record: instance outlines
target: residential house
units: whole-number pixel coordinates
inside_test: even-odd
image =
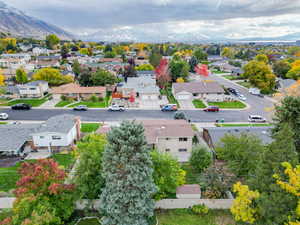
[[[207,101],[224,101],[225,97],[225,92],[223,88],[218,82],[212,81],[199,81],[201,82],[181,83],[173,83],[172,88],[172,92],[176,99],[180,100],[184,100],[201,99]]]
[[[47,150],[58,151],[65,148],[71,147],[80,137],[80,129],[81,123],[79,118],[73,115],[65,114],[49,118],[46,122],[41,124],[37,123],[11,124],[1,125],[0,128],[0,154],[11,155],[22,155],[29,152],[33,150]]]
[[[243,133],[252,134],[250,135],[255,135],[266,145],[271,143],[272,142],[271,133],[271,128],[269,127],[251,127],[249,124],[249,127],[215,127],[203,128],[203,138],[204,140],[210,148],[214,148],[219,144],[221,140],[226,134],[239,136]]]
[[[52,93],[53,94],[53,98],[56,99],[60,99],[62,95],[63,96],[64,96],[76,99],[77,100],[87,100],[93,95],[94,95],[101,98],[105,98],[106,96],[106,87],[101,86],[87,87],[83,87],[78,84],[73,83],[69,83],[61,86],[52,88],[51,94]]]
[[[160,94],[159,89],[156,84],[156,79],[151,76],[141,76],[139,77],[131,77],[125,78],[125,82],[122,83],[122,86],[118,87],[118,92],[122,93],[123,98],[129,98],[133,96],[141,100],[158,100]]]
[[[33,55],[37,56],[42,55],[48,55],[50,52],[48,49],[40,47],[34,47],[32,50]]]
[[[49,89],[48,82],[44,81],[33,81],[28,83],[20,85],[17,85],[18,93],[19,91],[19,96],[22,98],[39,98],[45,96],[43,95],[49,91]]]
[[[194,132],[191,126],[187,121],[183,120],[143,120],[141,122],[144,127],[145,131],[145,135],[148,145],[152,147],[163,153],[168,153],[177,158],[181,162],[187,162],[191,154],[193,142]]]

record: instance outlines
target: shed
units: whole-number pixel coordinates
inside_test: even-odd
[[[176,197],[179,199],[200,199],[201,197],[201,192],[200,185],[196,184],[187,184],[185,185],[184,185],[177,187],[176,192]]]

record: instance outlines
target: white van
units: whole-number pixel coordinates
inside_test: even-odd
[[[266,119],[261,116],[257,115],[249,115],[248,120],[250,122],[266,122]]]

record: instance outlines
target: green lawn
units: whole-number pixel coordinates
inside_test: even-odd
[[[90,108],[105,108],[106,106],[106,105],[105,101],[97,102],[81,101],[81,102],[73,104],[67,107],[72,108],[79,105],[85,105]]]
[[[172,93],[172,89],[171,88],[167,88],[165,89],[161,89],[160,91],[161,95],[166,95],[168,100],[170,104],[177,104],[178,108],[180,107],[179,103],[178,102],[175,97],[174,97]]]
[[[247,124],[228,124],[218,123],[217,126],[220,127],[249,127],[247,126],[252,127],[265,127],[272,126],[272,124],[264,123]]]
[[[251,83],[250,85],[250,82],[244,81],[240,81],[236,83],[247,88],[249,88],[253,87]]]
[[[55,106],[56,107],[63,107],[72,103],[74,101],[62,101],[58,102]]]
[[[199,183],[199,178],[201,174],[195,171],[194,170],[189,164],[190,163],[183,163],[181,167],[182,167],[182,169],[186,171],[186,184],[195,184]]]
[[[8,123],[6,122],[0,122],[0,126],[2,124],[3,125]]]
[[[17,163],[16,165],[11,167],[5,168],[0,168],[0,191],[4,191],[6,192],[10,190],[15,188],[16,181],[19,179],[19,176],[17,171],[18,169],[21,165],[21,163]],[[64,168],[68,169],[73,165],[75,161],[74,157],[70,154],[66,154],[58,153],[52,156],[53,159],[58,162],[59,165],[64,166]]]
[[[229,80],[239,80],[243,78],[241,78],[236,76],[230,75],[224,75],[223,77]]]
[[[191,102],[194,104],[195,108],[206,108],[206,106],[202,101],[198,99],[195,99]]]
[[[190,209],[175,209],[173,210],[163,210],[159,212],[157,212],[157,216],[159,223],[159,225],[234,225],[236,224],[233,219],[229,211],[227,210],[210,210],[208,214],[206,215],[197,215],[193,213],[192,213]]]
[[[81,132],[88,133],[96,131],[100,126],[100,123],[82,123],[81,126]]]
[[[37,99],[19,99],[8,102],[4,104],[1,104],[1,106],[10,106],[20,103],[24,103],[29,104],[33,107],[37,107],[41,105],[47,101],[48,100],[48,96],[43,97],[45,98]]]
[[[227,73],[229,72],[223,71],[213,70],[212,72],[215,74],[222,74]]]
[[[208,104],[211,106],[218,106],[219,108],[228,109],[241,109],[246,107],[247,106],[243,103],[239,101],[233,101],[229,102],[209,102]]]

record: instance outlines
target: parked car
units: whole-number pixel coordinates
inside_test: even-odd
[[[235,90],[237,89],[231,88],[226,89],[231,93],[235,95],[238,95],[239,93],[239,91]]]
[[[219,107],[217,106],[209,106],[203,110],[206,112],[219,112]]]
[[[238,94],[237,96],[240,100],[245,101],[246,101],[247,98],[243,95],[242,94]]]
[[[177,120],[187,120],[187,119],[184,113],[182,112],[176,112],[174,115],[174,119]]]
[[[12,110],[30,110],[31,109],[31,105],[23,103],[18,103],[20,104],[16,104],[11,107]]]
[[[177,111],[178,109],[176,104],[167,104],[162,106],[161,107],[161,111],[164,111],[162,112],[167,111]]]
[[[77,105],[79,106],[75,106],[73,109],[73,110],[78,111],[87,111],[88,109],[89,108],[85,105]]]
[[[260,94],[260,90],[257,88],[250,88],[249,91],[250,94],[255,95],[259,95]]]
[[[248,120],[250,122],[266,122],[266,119],[261,116],[257,115],[249,115]]]
[[[109,106],[108,110],[111,111],[119,111],[120,112],[125,111],[125,110],[124,106],[114,105],[110,105],[112,106]]]
[[[7,120],[9,117],[7,113],[0,113],[0,120]]]

